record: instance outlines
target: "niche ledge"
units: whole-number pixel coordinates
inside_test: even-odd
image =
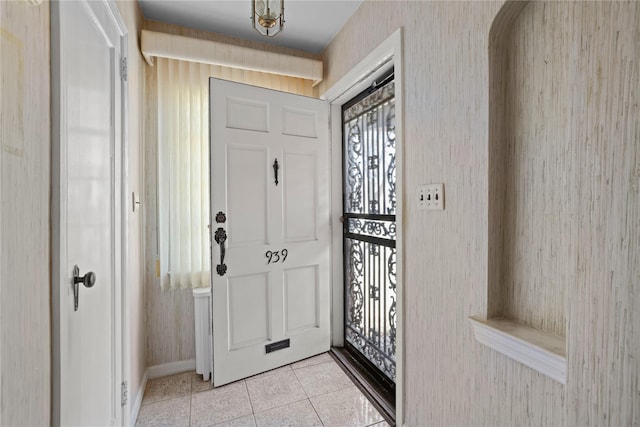
[[[542,374],[562,384],[566,384],[567,370],[566,345],[564,337],[557,336],[504,318],[484,319],[476,315],[468,318],[473,327],[476,340],[498,352],[529,367]]]

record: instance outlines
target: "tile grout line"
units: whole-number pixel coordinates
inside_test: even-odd
[[[316,415],[318,419],[322,425],[323,426],[325,426],[324,422],[318,412],[310,398],[308,399],[311,405],[311,406],[316,414]]]
[[[303,391],[304,395],[295,397],[293,401],[285,402],[272,407],[269,407],[256,412],[254,408],[254,418],[256,414],[258,414],[278,408],[280,408],[303,401],[309,399],[306,391],[295,373],[293,369],[289,369],[286,373],[286,375],[293,374],[293,380],[289,379],[287,384],[293,384],[294,380],[302,391]],[[265,377],[257,378],[256,381],[260,381],[265,379]],[[262,394],[259,396],[255,396],[257,399],[263,396]],[[289,367],[291,365],[284,365]],[[266,378],[269,378],[268,375]],[[253,401],[252,404],[253,407]]]
[[[244,387],[247,394],[247,395],[251,409],[251,415],[253,419],[253,422],[254,426],[257,426],[257,422],[255,417],[255,413],[252,400],[251,395],[248,389],[247,379],[243,379]]]
[[[340,390],[336,390],[313,397],[318,397],[325,396],[342,392],[351,389],[361,393],[367,403],[372,406],[375,411],[381,418],[381,419],[370,424],[367,424],[363,427],[371,427],[382,422],[388,423],[382,414],[373,406],[371,402],[366,395],[365,395],[359,390],[357,386],[353,385],[351,386]],[[317,411],[313,402],[311,402],[313,409]],[[319,417],[324,427],[324,423],[318,413],[318,417]]]
[[[282,408],[286,406],[301,402],[305,400],[309,400],[308,396],[307,398],[306,396],[305,398],[276,406],[263,410],[256,412],[253,413],[253,415],[260,414],[275,409]]]
[[[323,420],[319,414],[315,406],[311,400],[312,397],[318,397],[326,395],[347,389],[348,387],[344,389],[336,390],[329,392],[322,393],[318,395],[310,396],[306,389],[302,386],[303,391],[304,391],[310,404],[322,426],[326,426]],[[301,382],[296,372],[297,370],[307,368],[318,366],[323,364],[336,363],[334,360],[328,360],[330,361],[300,367],[296,369],[297,368],[292,368],[296,377],[301,385]]]
[[[300,379],[297,374],[295,369],[293,369],[293,372],[295,377],[303,391],[308,400],[309,399],[310,399],[309,393],[307,391],[304,386],[301,382]]]
[[[254,417],[254,422],[255,420],[255,412],[251,396],[251,393],[249,392],[247,383],[246,379],[244,379],[242,380],[245,387],[244,387],[248,397],[251,408],[251,413]]]
[[[146,403],[143,405],[141,405],[141,409],[144,406],[154,405],[155,404],[165,402],[176,399],[183,398],[190,395],[190,393],[186,393],[178,395],[169,397]]]
[[[351,387],[357,387],[351,378],[347,376],[349,380],[349,385],[339,389],[326,392],[311,396],[302,384],[295,370],[300,370],[302,369],[315,367],[323,364],[327,364],[332,363],[339,367],[335,360],[331,360],[329,361],[320,363],[312,365],[305,366],[297,369],[293,369],[297,379],[301,385],[303,390],[309,399],[313,397],[317,397],[339,391],[345,390]]]

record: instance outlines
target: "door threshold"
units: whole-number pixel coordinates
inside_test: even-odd
[[[395,426],[395,394],[382,385],[372,377],[359,361],[349,354],[347,350],[341,347],[332,347],[329,353],[352,381],[369,400],[391,426]]]

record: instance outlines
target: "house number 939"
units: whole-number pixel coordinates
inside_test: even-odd
[[[267,264],[282,262],[283,264],[286,259],[288,254],[288,250],[287,249],[283,249],[279,251],[269,251],[271,250],[266,251],[265,255],[267,259]]]

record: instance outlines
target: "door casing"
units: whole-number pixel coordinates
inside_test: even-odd
[[[66,167],[64,158],[66,147],[64,125],[65,116],[63,102],[65,95],[64,72],[61,60],[63,46],[61,44],[61,14],[60,1],[51,1],[50,10],[51,48],[51,93],[52,148],[51,240],[51,255],[52,365],[52,384],[51,425],[59,425],[61,413],[61,397],[59,392],[61,387],[61,346],[66,344],[62,342],[61,323],[61,313],[63,309],[62,290],[69,284],[60,282],[62,264],[61,249],[71,237],[64,234],[62,221],[66,221],[62,210],[65,206],[66,191],[61,185],[61,177]],[[127,172],[128,167],[127,144],[128,112],[127,79],[117,74],[114,79],[120,80],[119,86],[112,94],[112,100],[120,99],[116,111],[117,117],[113,117],[116,138],[114,142],[117,154],[113,168],[115,182],[112,205],[115,209],[116,226],[114,232],[114,261],[120,267],[116,269],[115,283],[121,283],[114,291],[116,311],[113,321],[119,333],[115,340],[116,372],[117,378],[112,378],[113,390],[112,396],[115,407],[121,407],[117,418],[124,426],[129,424],[129,402],[121,402],[122,392],[121,384],[128,378],[129,366],[129,321],[126,303],[127,278],[127,239],[128,235],[127,218]],[[82,0],[84,6],[99,11],[108,17],[119,33],[120,57],[115,59],[120,64],[121,58],[128,58],[128,31],[114,0],[102,0],[94,2]]]
[[[343,243],[343,226],[340,220],[343,208],[342,167],[342,105],[367,88],[379,77],[392,67],[394,67],[396,113],[396,222],[397,236],[396,240],[397,262],[397,319],[396,378],[396,425],[403,425],[404,342],[403,338],[404,312],[404,265],[403,206],[404,200],[403,151],[403,81],[402,28],[399,28],[346,74],[320,97],[330,103],[330,131],[331,149],[330,156],[331,178],[331,222],[332,232],[331,255],[332,277],[332,302],[331,327],[332,345],[340,347],[344,345]]]

